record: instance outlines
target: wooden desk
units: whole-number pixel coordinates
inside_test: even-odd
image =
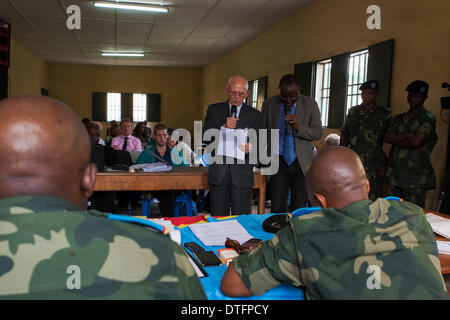
[[[209,189],[208,180],[208,168],[198,167],[174,167],[172,171],[160,173],[140,173],[118,172],[98,172],[96,178],[95,191],[144,191],[167,190],[200,190]],[[262,175],[258,171],[254,173],[254,184],[253,189],[259,190],[258,201],[258,214],[263,214],[264,210],[266,183],[266,176]]]

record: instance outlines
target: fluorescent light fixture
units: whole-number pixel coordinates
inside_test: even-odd
[[[101,56],[108,56],[125,57],[143,57],[144,55],[144,53],[142,52],[102,52]]]
[[[143,4],[131,3],[121,3],[117,2],[101,1],[94,1],[94,6],[98,7],[109,8],[121,9],[130,10],[146,11],[155,12],[161,12],[165,13],[169,12],[167,7],[152,5]]]

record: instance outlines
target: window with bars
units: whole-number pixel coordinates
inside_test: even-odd
[[[121,119],[121,94],[119,93],[107,93],[107,121],[114,121],[112,120],[120,121]]]
[[[368,58],[368,50],[363,50],[350,54],[348,65],[347,84],[346,99],[346,114],[348,114],[349,109],[353,106],[361,104],[362,100],[360,95],[359,86],[367,80]]]
[[[322,126],[326,127],[328,123],[329,106],[330,94],[330,90],[331,62],[331,58],[326,60],[316,62],[316,68],[315,72],[316,76],[315,87],[315,99],[319,106],[321,117]]]
[[[133,121],[136,122],[140,122],[146,120],[147,110],[147,95],[145,94],[138,94],[134,93],[133,96]]]
[[[252,94],[250,103],[251,107],[255,108],[256,110],[257,106],[258,98],[257,92],[258,94],[258,80],[255,80],[251,83],[252,87]]]

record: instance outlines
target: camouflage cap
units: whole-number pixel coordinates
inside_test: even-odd
[[[426,95],[428,94],[429,86],[425,81],[419,80],[415,80],[408,85],[405,90],[411,93],[418,93]]]
[[[360,86],[359,90],[365,90],[363,89],[370,90],[377,90],[379,89],[379,85],[378,81],[374,80],[369,80],[365,82]]]

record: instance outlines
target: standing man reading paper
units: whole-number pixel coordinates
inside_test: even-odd
[[[237,146],[246,154],[243,163],[238,163],[238,159],[232,158],[222,157],[219,164],[216,151],[216,163],[209,166],[208,181],[210,185],[211,199],[211,213],[216,216],[229,215],[231,203],[231,214],[251,214],[251,189],[253,185],[253,168],[256,163],[250,163],[249,158],[250,149],[258,147],[247,143]],[[215,129],[219,131],[225,129],[250,129],[259,130],[261,123],[261,113],[243,102],[248,95],[248,81],[244,78],[240,76],[233,76],[228,81],[225,90],[228,100],[224,102],[213,104],[208,107],[204,123],[204,130]]]

